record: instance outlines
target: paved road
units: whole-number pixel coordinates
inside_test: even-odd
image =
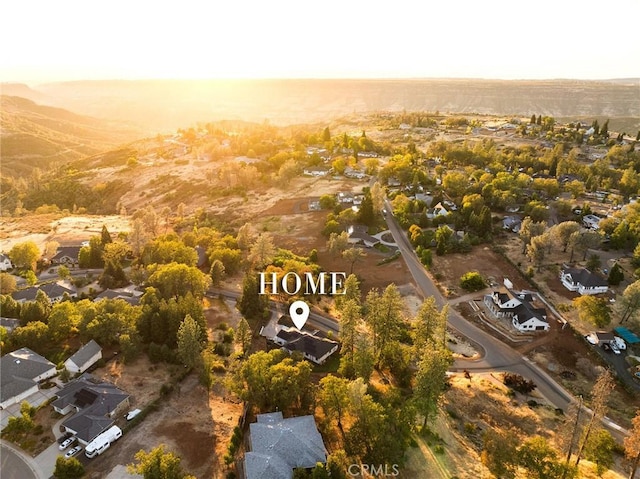
[[[35,471],[23,456],[23,455],[11,447],[3,443],[0,446],[0,469],[2,479],[39,479],[39,477]]]
[[[482,371],[508,370],[522,375],[534,381],[538,387],[538,391],[556,406],[566,410],[573,397],[544,372],[508,346],[464,319],[451,307],[449,313],[449,326],[474,342],[479,346],[482,358],[475,360],[457,359],[454,364],[454,369]],[[415,281],[419,292],[425,297],[433,296],[439,308],[444,306],[447,302],[424,269],[406,235],[392,215],[388,213],[386,217],[387,224]],[[386,208],[389,213],[393,211],[391,204],[386,199]]]

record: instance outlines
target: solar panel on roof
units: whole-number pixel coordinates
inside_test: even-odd
[[[87,405],[92,404],[98,396],[96,393],[87,389],[83,388],[76,393],[75,396],[76,401],[75,402],[78,407],[83,408]]]

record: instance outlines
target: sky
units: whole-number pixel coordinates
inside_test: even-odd
[[[640,0],[538,0],[528,1],[498,0],[382,0],[231,0],[182,1],[112,0],[19,0],[4,2],[0,10],[3,20],[0,30],[0,82],[37,82],[91,79],[188,78],[387,78],[600,79],[640,77],[640,41],[636,21],[640,16]]]

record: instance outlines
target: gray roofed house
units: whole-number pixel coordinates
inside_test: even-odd
[[[280,328],[272,340],[290,352],[298,351],[302,353],[305,358],[317,364],[323,364],[338,348],[340,343],[327,339],[321,338],[299,330],[295,328],[291,328],[284,326],[278,326]]]
[[[360,225],[352,225],[348,228],[347,232],[349,236],[348,241],[352,244],[362,244],[366,247],[372,247],[380,243],[379,239],[368,234],[367,227]]]
[[[315,467],[318,462],[326,463],[327,452],[322,437],[317,428],[314,417],[310,415],[284,419],[281,412],[257,415],[257,422],[250,424],[249,447],[250,451],[245,454],[244,470],[246,479],[287,479],[293,477],[293,469],[298,468],[309,469]]]
[[[510,318],[512,326],[521,332],[538,331],[548,331],[550,326],[547,320],[546,310],[542,308],[536,308],[533,304],[533,296],[528,293],[515,293],[506,287],[504,291],[494,291],[492,294],[484,296],[484,303],[494,316],[498,318]]]
[[[62,246],[57,249],[56,254],[50,259],[51,263],[56,264],[77,264],[78,262],[79,252],[82,246]]]
[[[6,271],[12,268],[13,267],[12,263],[10,259],[7,254],[1,253],[0,254],[0,271]]]
[[[134,306],[138,305],[140,301],[140,297],[143,293],[136,294],[135,292],[127,290],[121,288],[119,289],[107,289],[105,290],[95,297],[94,301],[99,301],[105,299],[121,299]]]
[[[67,370],[72,373],[82,373],[102,358],[102,347],[92,339],[69,358],[64,363]]]
[[[47,283],[37,286],[33,286],[16,291],[12,294],[12,298],[17,302],[22,303],[35,300],[38,291],[42,290],[49,298],[53,302],[58,302],[62,300],[65,293],[66,293],[71,297],[77,297],[77,292],[57,283]]]
[[[593,273],[587,269],[583,268],[576,268],[566,267],[561,270],[561,274],[560,278],[563,285],[570,291],[577,292],[581,295],[599,294],[607,292],[608,288],[607,280],[603,276]]]
[[[53,377],[56,373],[56,366],[45,358],[27,348],[23,348],[18,350],[8,353],[0,359],[0,408],[3,409],[13,404],[18,403],[30,395],[38,391],[38,382]]]
[[[129,395],[112,384],[93,377],[88,374],[84,374],[77,379],[69,383],[57,393],[57,398],[52,404],[55,411],[63,415],[75,410],[76,412],[72,417],[64,421],[62,425],[66,430],[77,436],[80,443],[86,445],[98,435],[110,427],[115,423],[115,417],[129,407]]]
[[[19,319],[15,318],[12,318],[0,317],[0,326],[5,328],[7,332],[8,333],[14,332],[12,331],[19,326]]]

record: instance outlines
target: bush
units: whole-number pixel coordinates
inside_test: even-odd
[[[504,373],[503,378],[503,383],[510,388],[520,393],[524,394],[528,394],[532,392],[537,386],[533,381],[525,379],[524,377],[518,374],[512,373]]]
[[[471,292],[477,291],[483,289],[486,285],[484,280],[480,274],[476,271],[471,271],[473,272],[468,272],[461,276],[460,281],[460,286],[465,290]]]

